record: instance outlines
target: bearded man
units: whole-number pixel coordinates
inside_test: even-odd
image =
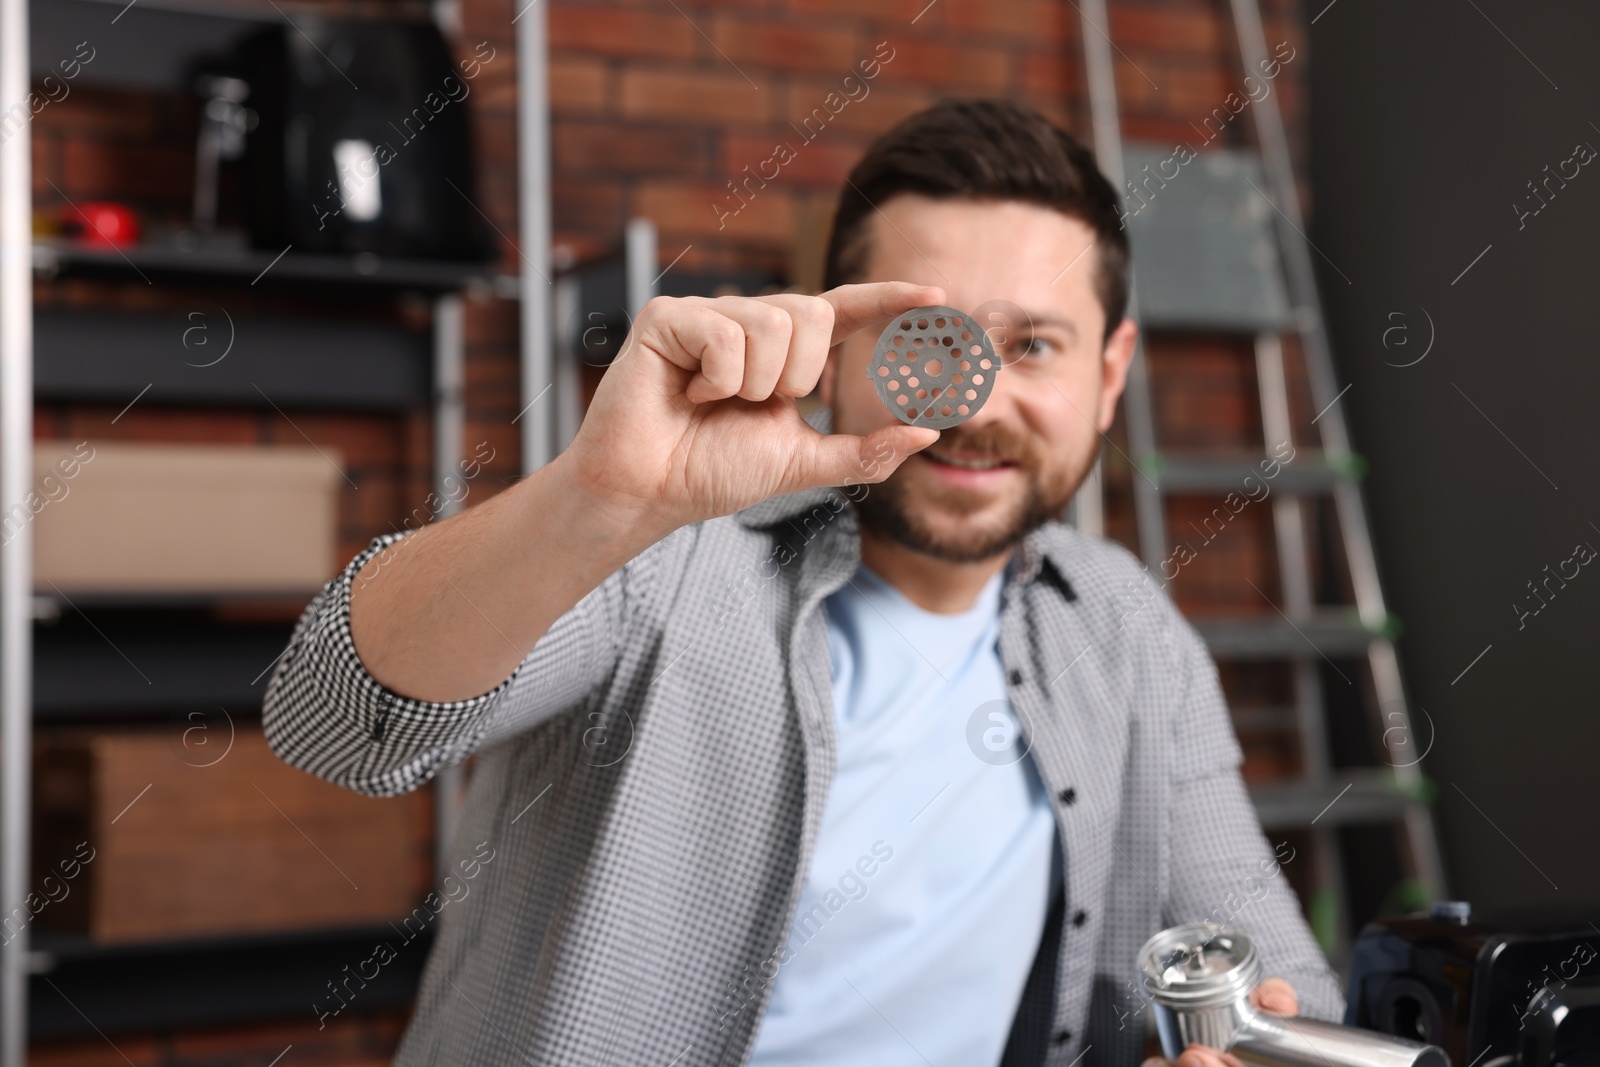
[[[1132,976],[1139,946],[1163,926],[1225,914],[1254,938],[1268,978],[1252,994],[1265,1010],[1338,1018],[1341,993],[1280,873],[1239,777],[1240,754],[1208,651],[1163,594],[1129,614],[1118,595],[1143,573],[1130,553],[1060,522],[1111,424],[1137,332],[1126,316],[1129,253],[1115,193],[1084,148],[1033,110],[1003,101],[950,101],[911,117],[881,137],[853,170],[834,222],[822,294],[650,300],[600,384],[574,441],[557,459],[486,503],[417,531],[378,538],[309,605],[265,698],[266,736],[287,762],[375,797],[411,791],[472,752],[478,756],[456,841],[495,849],[468,899],[442,916],[398,1064],[937,1065],[1138,1064],[1147,1016]],[[877,336],[895,318],[923,306],[1011,308],[986,402],[965,423],[940,431],[904,422],[884,406],[867,374]],[[1221,1054],[1194,1047],[1183,1067],[1216,1067]],[[797,401],[818,390],[822,404],[805,418]]]

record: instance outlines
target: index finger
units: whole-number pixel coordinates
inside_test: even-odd
[[[830,345],[836,344],[859,329],[917,307],[942,304],[946,298],[943,288],[935,286],[921,286],[906,282],[879,282],[842,285],[819,295],[834,308],[834,325]]]

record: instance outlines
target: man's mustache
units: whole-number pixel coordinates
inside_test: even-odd
[[[1034,441],[999,424],[990,424],[970,430],[963,426],[944,430],[933,448],[975,453],[981,456],[1014,463],[1026,469],[1037,469],[1039,459]]]

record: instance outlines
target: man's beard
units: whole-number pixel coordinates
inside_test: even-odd
[[[1031,532],[1050,520],[1060,519],[1099,451],[1097,438],[1089,455],[1077,466],[1047,476],[1036,440],[1017,436],[996,423],[968,433],[959,428],[944,431],[933,450],[963,451],[1010,461],[1025,480],[1024,492],[998,524],[966,532],[942,532],[928,521],[927,511],[934,510],[909,499],[903,466],[882,483],[874,484],[862,499],[853,503],[861,529],[935,558],[954,563],[980,562],[1010,550]],[[931,492],[944,512],[955,517],[972,514],[991,503],[977,492],[936,486]]]

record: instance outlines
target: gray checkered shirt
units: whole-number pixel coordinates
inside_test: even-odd
[[[736,1065],[746,1061],[772,983],[766,963],[785,945],[836,765],[830,667],[821,601],[852,577],[860,561],[858,525],[843,491],[828,489],[774,498],[733,515],[684,527],[631,560],[560,618],[501,686],[474,699],[443,703],[410,700],[387,690],[362,668],[348,627],[351,579],[371,555],[400,535],[378,538],[309,604],[265,694],[264,725],[271,747],[290,764],[360,793],[383,797],[416,789],[443,767],[478,754],[453,852],[495,856],[451,900],[418,909],[439,928],[397,1064],[478,1067],[503,1064]],[[1131,984],[1137,950],[1154,931],[1179,922],[1221,918],[1255,937],[1266,973],[1290,980],[1307,1016],[1336,1020],[1344,1009],[1337,980],[1318,951],[1237,774],[1241,758],[1212,661],[1195,632],[1165,597],[1129,599],[1143,571],[1126,550],[1052,522],[1026,537],[1007,576],[999,643],[1010,699],[1056,811],[1063,873],[1033,968],[1010,1028],[1008,1064],[1137,1065],[1149,1012]]]

